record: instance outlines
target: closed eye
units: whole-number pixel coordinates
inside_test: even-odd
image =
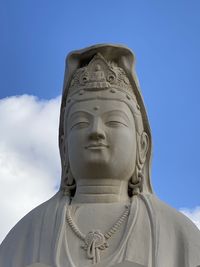
[[[110,127],[118,127],[123,126],[127,127],[129,126],[124,123],[125,122],[120,121],[116,121],[112,120],[114,121],[107,121],[105,124]]]
[[[78,129],[87,128],[89,126],[89,122],[85,121],[80,122],[82,121],[78,122],[72,125],[70,129],[70,130],[74,129]]]

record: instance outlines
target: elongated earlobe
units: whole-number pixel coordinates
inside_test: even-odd
[[[66,175],[64,180],[62,188],[63,194],[65,196],[67,195],[71,197],[74,195],[76,187],[75,179],[74,179],[70,170],[70,168],[68,168],[67,172],[66,170]]]
[[[140,141],[139,153],[140,157],[140,162],[143,163],[146,161],[146,156],[148,151],[149,145],[149,138],[146,132],[144,132],[141,134]]]
[[[144,181],[143,170],[146,159],[147,154],[149,146],[149,140],[148,136],[146,132],[144,132],[140,135],[137,135],[137,144],[138,149],[136,159],[136,164],[134,173],[129,182],[129,188],[130,196],[136,195],[142,192],[143,190],[143,183]]]
[[[65,135],[61,136],[61,141],[60,148],[62,167],[62,180],[61,189],[63,193],[64,196],[73,196],[76,186],[76,184],[72,174],[70,168],[67,155],[67,149],[65,143]]]

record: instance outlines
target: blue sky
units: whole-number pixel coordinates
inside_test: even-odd
[[[68,52],[97,43],[116,43],[125,44],[133,50],[136,56],[136,68],[148,112],[153,134],[154,152],[152,178],[154,190],[161,199],[178,209],[185,207],[191,209],[200,205],[199,191],[200,185],[199,163],[200,159],[200,128],[199,123],[200,107],[199,103],[200,93],[200,50],[200,0],[173,0],[168,1],[134,0],[103,0],[99,1],[91,0],[80,1],[62,0],[57,1],[49,0],[0,0],[0,72],[1,82],[0,99],[24,94],[37,96],[37,101],[54,99],[61,94],[63,80],[65,59]]]

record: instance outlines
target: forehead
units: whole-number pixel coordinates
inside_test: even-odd
[[[69,118],[72,114],[74,114],[78,112],[84,112],[88,113],[92,115],[101,115],[115,111],[119,114],[120,113],[125,113],[129,118],[132,117],[133,119],[133,116],[130,109],[129,109],[128,105],[123,102],[115,100],[106,100],[94,99],[96,100],[92,100],[77,102],[72,106],[68,114]]]

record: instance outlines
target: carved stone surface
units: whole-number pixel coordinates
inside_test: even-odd
[[[116,265],[111,266],[113,267],[146,267],[144,266],[136,263],[125,261],[127,262],[123,262]],[[51,267],[40,263],[35,263],[33,264],[32,264],[28,266],[25,267]],[[103,267],[103,266],[98,264],[98,267]]]
[[[200,264],[200,233],[196,226],[186,217],[162,202],[154,195],[150,180],[152,145],[151,131],[141,93],[134,70],[134,55],[127,47],[106,44],[98,45],[68,54],[67,60],[60,115],[59,143],[62,167],[62,173],[60,190],[55,196],[32,211],[21,220],[10,232],[2,244],[0,250],[0,267],[37,267],[41,266],[64,267],[116,266],[181,267],[193,267]]]
[[[39,263],[35,263],[33,264],[32,264],[28,266],[25,267],[51,267],[46,265],[46,264]]]

